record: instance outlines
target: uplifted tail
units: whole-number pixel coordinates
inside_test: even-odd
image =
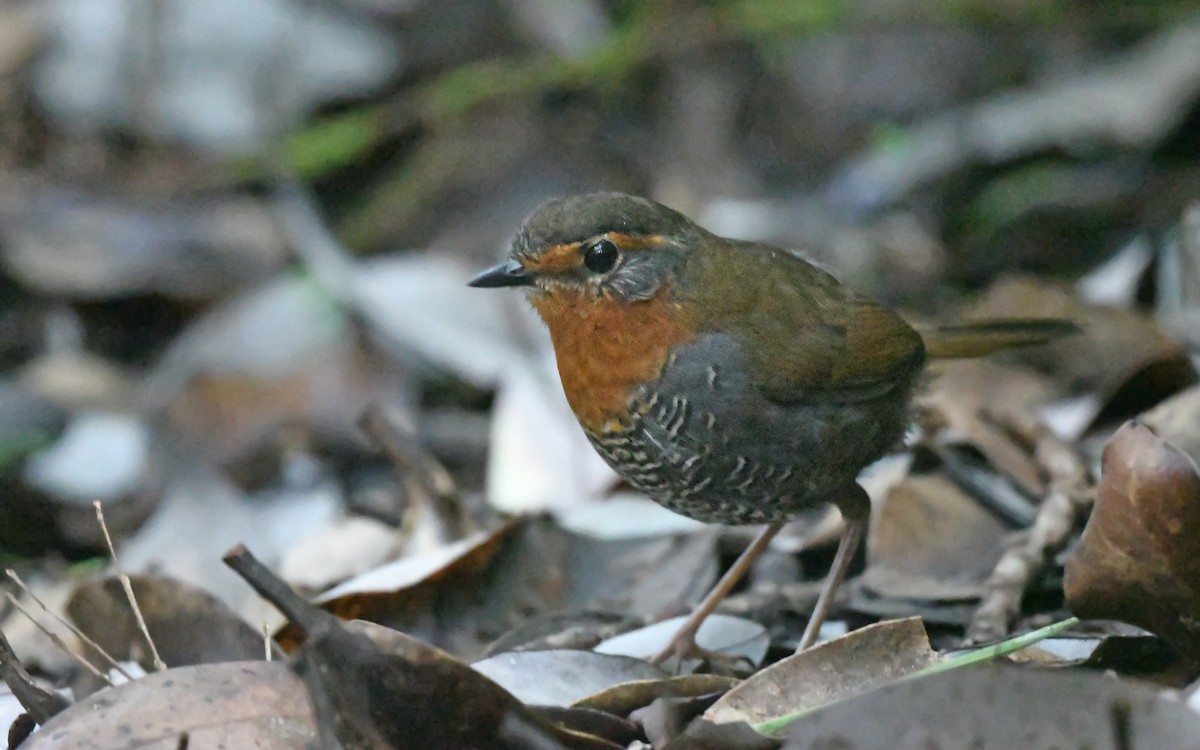
[[[1043,344],[1065,336],[1081,332],[1079,327],[1069,321],[1058,319],[996,319],[945,326],[918,329],[925,344],[927,356],[931,358],[969,358],[982,356],[1005,349]]]

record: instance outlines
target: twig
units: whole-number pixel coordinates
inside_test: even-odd
[[[84,643],[90,647],[106,661],[110,667],[116,670],[131,682],[135,679],[122,665],[97,643],[72,623],[57,613],[49,609],[24,582],[13,569],[6,569],[6,575],[47,614],[69,630]],[[64,647],[59,639],[48,631],[44,631],[53,638],[58,646]]]
[[[385,452],[410,491],[410,495],[420,499],[440,522],[445,533],[451,538],[462,538],[466,532],[461,499],[451,474],[418,440],[413,429],[396,413],[377,403],[367,408],[360,419],[360,426]]]
[[[69,655],[88,671],[111,686],[114,684],[109,677],[80,654],[73,652],[62,640],[59,636],[48,629],[41,623],[10,593],[6,592],[6,596],[11,604],[45,635],[49,638],[55,646]]]
[[[147,643],[151,654],[153,664],[156,671],[162,671],[167,668],[160,658],[155,644],[149,633],[145,620],[133,592],[130,579],[121,567],[108,529],[104,518],[101,501],[97,500],[93,503],[96,513],[98,522],[103,532],[109,552],[117,574],[135,617],[139,629]]]
[[[311,604],[265,566],[244,546],[244,545],[239,544],[224,555],[221,560],[252,587],[261,597],[269,602],[308,637],[312,635],[314,630],[324,627],[335,621],[334,616]]]
[[[1037,514],[1037,508],[1020,490],[1017,484],[1005,474],[986,472],[966,459],[952,447],[941,445],[929,440],[928,446],[941,461],[947,475],[953,482],[978,501],[988,510],[1017,528],[1025,529],[1032,525]]]
[[[38,724],[43,724],[71,704],[60,695],[45,690],[36,684],[21,664],[2,631],[0,631],[0,677],[9,687],[20,704]]]
[[[1035,446],[1035,458],[1049,477],[1046,495],[1030,528],[1022,533],[1019,543],[1006,550],[997,563],[986,585],[986,592],[967,630],[965,640],[967,644],[997,640],[1007,635],[1010,624],[1019,613],[1021,600],[1028,587],[1054,553],[1065,545],[1081,512],[1091,505],[1094,498],[1094,490],[1082,461],[1072,447],[1055,435],[1039,420],[1031,417],[1010,423],[1010,428],[1029,437],[1029,442]]]

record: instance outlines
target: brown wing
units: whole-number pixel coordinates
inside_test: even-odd
[[[851,402],[874,398],[910,381],[923,364],[924,352],[920,337],[900,316],[844,287],[825,271],[786,251],[747,243],[733,243],[696,264],[695,272],[704,282],[688,288],[706,289],[704,297],[696,300],[703,328],[731,333],[740,344],[755,382],[769,399],[783,402],[812,401]]]

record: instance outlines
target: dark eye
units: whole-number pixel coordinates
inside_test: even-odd
[[[618,259],[618,251],[614,243],[606,239],[600,239],[586,249],[584,255],[584,265],[594,273],[604,273],[612,269]]]

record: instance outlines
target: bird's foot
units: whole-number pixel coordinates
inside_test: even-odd
[[[661,666],[674,673],[679,673],[683,664],[686,660],[698,657],[703,657],[705,652],[696,645],[695,637],[702,620],[697,621],[694,617],[688,619],[659,653],[649,660],[651,664]]]

